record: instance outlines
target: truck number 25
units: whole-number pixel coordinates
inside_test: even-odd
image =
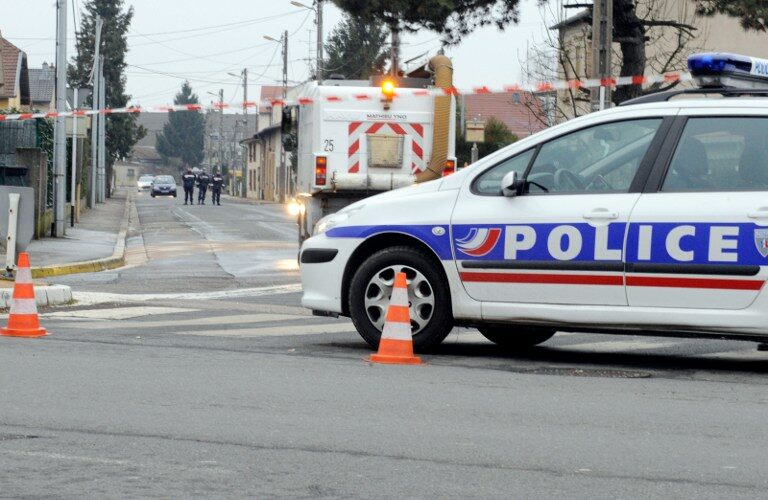
[[[324,140],[324,151],[327,152],[333,152],[334,150],[334,143],[333,139],[328,139]]]

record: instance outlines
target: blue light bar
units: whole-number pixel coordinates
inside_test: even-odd
[[[726,53],[702,53],[689,56],[688,61],[688,68],[700,87],[756,88],[768,88],[768,60],[760,59],[748,56]]]

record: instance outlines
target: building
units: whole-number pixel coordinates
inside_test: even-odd
[[[55,67],[44,62],[41,68],[33,68],[28,70],[29,80],[31,108],[36,111],[45,112],[55,110]]]
[[[266,86],[261,86],[258,111],[258,128],[255,134],[242,141],[246,154],[246,197],[266,201],[280,201],[286,197],[286,191],[290,193],[291,189],[292,180],[285,175],[291,171],[283,166],[290,164],[290,154],[283,156],[281,125],[282,117],[282,105],[273,106],[272,101],[282,98],[282,86]],[[289,96],[294,89],[289,89]]]
[[[4,38],[0,35],[0,57],[2,69],[0,73],[2,76],[2,86],[0,86],[0,109],[25,109],[29,107],[31,103],[30,94],[30,87],[27,62],[27,54]]]
[[[676,71],[685,71],[687,56],[694,52],[732,52],[768,59],[768,38],[765,33],[747,32],[740,26],[738,19],[722,15],[710,17],[698,16],[695,12],[695,3],[691,0],[659,0],[652,4],[659,18],[680,21],[695,28],[680,51],[677,29],[667,26],[657,26],[645,48],[648,61],[646,75]],[[554,25],[550,29],[557,31],[559,47],[557,78],[567,80],[592,78],[592,18],[591,9],[586,9]],[[557,92],[557,121],[563,121],[590,112],[589,92],[584,88]],[[615,55],[612,66],[614,76],[618,75],[621,62]],[[613,54],[620,54],[620,45],[614,41]],[[641,12],[641,17],[655,17]]]
[[[462,96],[459,104],[463,106],[465,120],[486,120],[493,117],[505,124],[518,139],[526,137],[547,127],[548,125],[540,97],[528,93],[517,92],[513,93],[473,94]]]
[[[279,189],[281,182],[280,175],[280,156],[282,148],[280,124],[269,126],[243,141],[247,154],[247,178],[246,193],[248,198],[266,201],[280,201],[280,194]]]

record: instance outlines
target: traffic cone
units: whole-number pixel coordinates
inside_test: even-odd
[[[384,326],[379,345],[378,353],[370,356],[367,361],[378,363],[391,364],[403,364],[412,365],[421,364],[421,359],[413,354],[413,348],[406,277],[405,273],[396,273],[395,280]]]
[[[7,328],[0,328],[0,335],[16,337],[39,337],[47,335],[46,329],[40,327],[28,254],[20,252],[10,311],[8,324]]]

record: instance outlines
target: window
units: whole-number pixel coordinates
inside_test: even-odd
[[[661,189],[666,192],[709,191],[768,190],[768,118],[755,117],[727,118],[702,117],[689,119],[681,137]]]
[[[627,192],[646,153],[663,119],[640,119],[602,124],[577,131],[550,141],[542,146],[530,171],[527,176],[528,191],[535,194],[572,193]]]
[[[536,149],[531,149],[507,159],[491,168],[479,176],[475,182],[474,187],[474,193],[484,195],[501,195],[501,181],[506,174],[512,171],[516,171],[521,179]]]
[[[128,168],[127,170],[127,174],[126,174],[128,178],[133,178],[135,175],[135,170],[132,168]]]

